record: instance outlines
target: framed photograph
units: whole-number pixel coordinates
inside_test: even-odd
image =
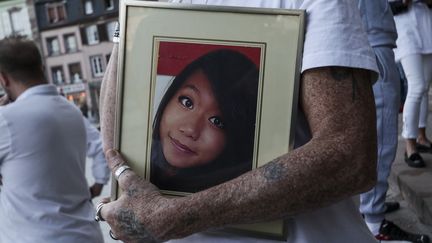
[[[216,186],[257,168],[290,151],[293,147],[293,135],[297,103],[304,30],[305,12],[298,10],[266,9],[177,4],[122,0],[120,19],[121,38],[119,55],[118,88],[116,115],[116,145],[137,173],[157,186],[163,194],[174,197],[183,196]],[[256,224],[233,226],[226,230],[253,236],[284,240],[287,236],[283,220]],[[112,195],[115,199],[119,193],[115,182]]]

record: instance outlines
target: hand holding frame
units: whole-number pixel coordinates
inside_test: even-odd
[[[169,222],[161,221],[167,217],[159,217],[156,215],[173,215],[170,211],[171,200],[175,201],[175,199],[170,199],[163,197],[155,186],[141,178],[131,170],[125,170],[119,177],[118,183],[122,193],[120,197],[115,201],[107,203],[102,207],[101,214],[102,218],[106,220],[115,236],[125,242],[158,242],[160,237],[170,226]],[[110,169],[114,171],[121,166],[127,164],[121,155],[116,150],[108,150],[106,156]]]

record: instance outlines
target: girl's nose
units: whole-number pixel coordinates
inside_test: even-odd
[[[192,115],[190,116],[189,116],[185,119],[183,121],[179,128],[179,129],[181,132],[181,133],[195,141],[199,138],[200,133],[202,126],[202,125],[200,117],[199,117]]]

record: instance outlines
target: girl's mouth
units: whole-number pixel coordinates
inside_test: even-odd
[[[196,154],[196,152],[191,149],[186,145],[182,144],[182,143],[175,139],[170,136],[169,136],[171,143],[174,147],[175,148],[181,152],[183,153],[192,154]]]

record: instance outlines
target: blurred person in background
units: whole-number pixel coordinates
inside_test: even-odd
[[[363,24],[367,33],[369,42],[375,53],[377,60],[379,71],[379,78],[373,87],[375,102],[377,122],[377,184],[368,192],[361,194],[360,199],[360,211],[364,216],[365,221],[374,236],[381,241],[400,241],[429,242],[428,236],[424,235],[419,235],[406,232],[393,223],[385,219],[385,214],[397,210],[399,206],[398,202],[385,202],[388,186],[388,178],[391,170],[391,166],[395,158],[398,140],[398,116],[400,97],[400,82],[399,73],[394,58],[393,48],[396,47],[397,34],[392,12],[387,0],[359,0],[359,8],[362,18]]]
[[[91,201],[91,196],[85,176],[86,151],[88,146],[86,139],[86,130],[82,114],[75,106],[59,95],[55,86],[47,84],[43,71],[41,56],[36,46],[33,42],[20,37],[13,37],[0,40],[0,84],[7,94],[9,104],[0,107],[0,172],[3,184],[0,196],[0,242],[35,243],[33,242],[61,243],[102,243],[103,239],[99,225],[94,220],[94,207]]]
[[[426,131],[428,111],[428,94],[430,83],[432,79],[432,12],[430,8],[432,1],[404,1],[390,1],[390,4],[399,6],[399,8],[392,7],[396,10],[394,17],[398,34],[398,38],[396,42],[397,48],[394,49],[396,61],[400,61],[406,76],[408,85],[408,90],[403,111],[403,122],[402,135],[405,140],[405,161],[410,167],[421,168],[426,166],[420,152],[432,152],[431,140],[426,137]]]

